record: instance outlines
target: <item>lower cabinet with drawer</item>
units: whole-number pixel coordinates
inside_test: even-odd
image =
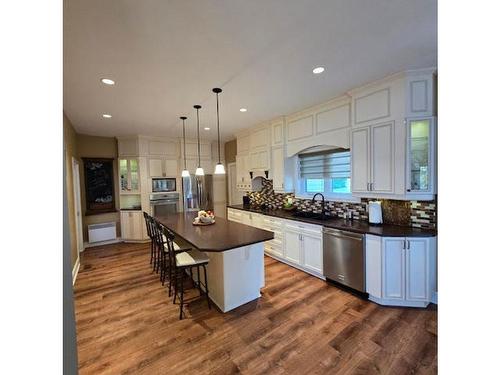
[[[437,303],[436,278],[437,259],[436,248],[436,237],[382,237],[366,235],[366,282],[369,299],[383,305],[390,305],[420,307],[425,307],[431,302]]]
[[[292,221],[240,210],[228,208],[228,219],[234,221],[260,228],[266,230],[274,232],[275,238],[265,243],[264,248],[266,254],[280,261],[320,278],[324,279],[323,272],[323,257],[322,234],[322,227],[318,225],[308,224]]]

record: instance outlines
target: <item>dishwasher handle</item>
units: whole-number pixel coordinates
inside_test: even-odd
[[[324,234],[333,236],[341,238],[346,238],[346,237],[354,240],[363,241],[364,237],[364,234],[360,234],[352,232],[345,231],[327,228],[324,228],[323,231]]]

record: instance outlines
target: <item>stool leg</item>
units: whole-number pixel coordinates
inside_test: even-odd
[[[172,261],[169,257],[169,267],[168,271],[169,275],[169,298],[171,295],[172,278],[172,270],[173,264],[172,266]]]
[[[184,277],[184,270],[181,270],[180,289],[180,314],[179,319],[182,320],[183,318],[183,311],[184,293],[184,287],[183,283]]]
[[[200,273],[200,268],[199,266],[195,267],[197,268],[197,283],[198,281],[197,288],[199,289],[200,297],[202,296],[201,282]]]
[[[178,280],[177,273],[177,268],[175,268],[174,271],[174,278],[173,276],[174,284],[174,297],[173,302],[175,305],[176,301],[178,288],[177,282]]]
[[[150,254],[150,265],[152,264],[153,260],[153,242],[151,239]]]
[[[210,310],[211,308],[211,307],[209,295],[209,291],[207,279],[207,274],[205,265],[203,265],[204,273],[205,286],[205,290],[207,301],[207,303]]]

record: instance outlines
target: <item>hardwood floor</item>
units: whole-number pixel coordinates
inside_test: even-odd
[[[266,284],[260,299],[225,314],[207,308],[206,301],[193,302],[186,310],[188,318],[178,321],[178,305],[173,305],[161,284],[158,275],[152,273],[149,264],[149,244],[116,244],[88,249],[82,254],[80,271],[75,286],[75,303],[79,364],[80,374],[363,374],[437,374],[437,312],[435,308],[421,309],[382,307],[359,298],[266,256]]]

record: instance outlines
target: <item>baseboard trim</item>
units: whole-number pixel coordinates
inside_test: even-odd
[[[111,240],[98,242],[92,243],[85,242],[83,247],[84,249],[99,246],[117,243],[123,242],[120,236],[118,238]]]
[[[79,271],[80,265],[80,258],[78,258],[77,261],[76,261],[72,271],[72,275],[73,285],[75,284],[77,276]]]
[[[437,305],[438,303],[438,292],[436,291],[437,292],[433,292],[431,297],[431,301],[432,303]]]

